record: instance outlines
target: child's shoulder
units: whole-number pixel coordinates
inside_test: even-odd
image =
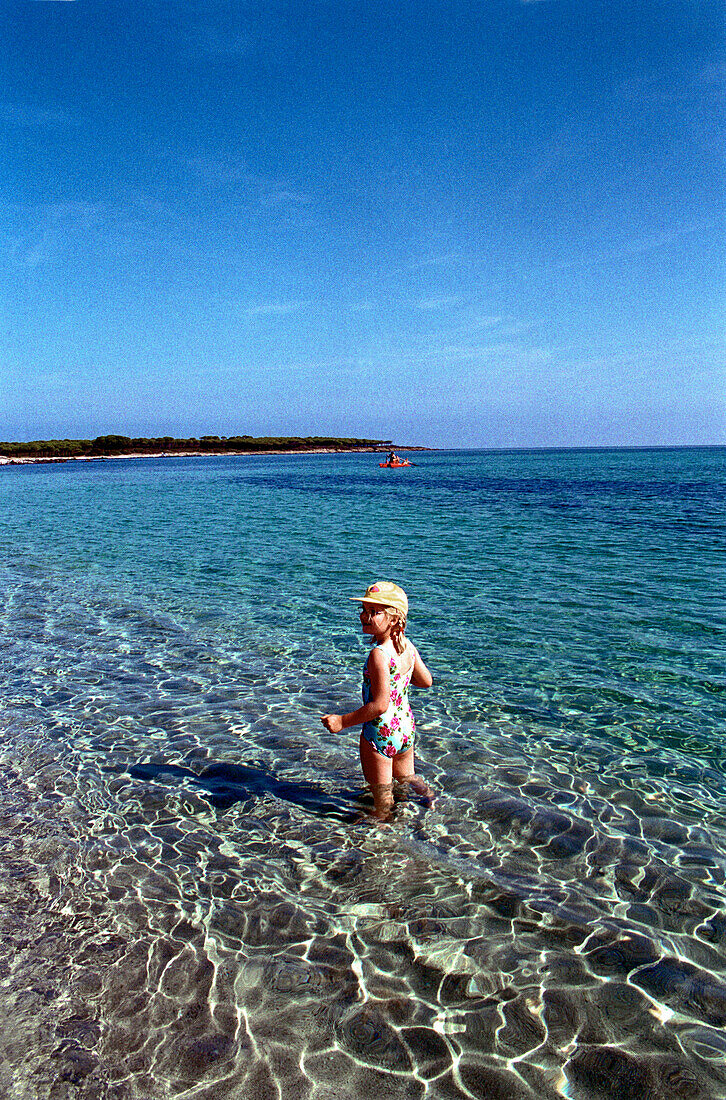
[[[368,659],[366,663],[376,662],[382,665],[388,665],[396,659],[396,654],[392,644],[388,641],[376,644],[371,648]]]
[[[371,674],[378,675],[384,675],[386,671],[391,671],[393,660],[383,645],[377,645],[372,647],[366,660],[363,672],[364,679],[370,679]]]
[[[386,643],[381,644],[377,643],[371,647],[366,662],[367,665],[373,662],[387,661],[389,655],[386,647]]]

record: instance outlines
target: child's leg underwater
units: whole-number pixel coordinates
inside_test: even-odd
[[[360,758],[364,776],[371,789],[374,800],[374,816],[382,820],[390,820],[393,804],[392,760],[379,754],[361,733],[360,740]]]
[[[394,779],[402,783],[407,783],[418,796],[425,800],[428,805],[433,805],[434,793],[420,776],[415,775],[414,747],[393,758],[392,767],[392,774]]]

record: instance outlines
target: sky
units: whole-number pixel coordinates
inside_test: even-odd
[[[708,0],[145,0],[4,0],[0,94],[0,439],[91,438],[97,435],[327,435],[393,439],[398,444],[460,448],[695,445],[726,444],[724,184],[724,28],[722,3]]]

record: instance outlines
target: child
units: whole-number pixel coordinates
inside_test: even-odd
[[[432,677],[414,645],[404,635],[409,604],[405,591],[391,582],[382,581],[370,586],[362,597],[350,598],[362,603],[360,617],[362,632],[371,636],[373,645],[363,672],[363,706],[348,714],[328,714],[320,720],[330,732],[337,733],[352,726],[361,725],[360,754],[363,771],[374,797],[374,816],[382,820],[390,819],[393,802],[393,779],[409,783],[418,794],[430,799],[431,791],[414,773],[414,739],[415,723],[408,699],[409,684],[428,688],[432,683]]]

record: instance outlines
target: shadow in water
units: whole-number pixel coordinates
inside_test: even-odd
[[[147,781],[178,779],[179,783],[190,784],[216,809],[223,812],[240,802],[271,796],[294,804],[318,816],[336,819],[345,823],[352,823],[360,818],[362,790],[345,790],[333,793],[323,785],[298,781],[281,780],[262,767],[221,763],[215,763],[197,772],[179,765],[146,763],[107,769],[126,774],[135,779]]]

